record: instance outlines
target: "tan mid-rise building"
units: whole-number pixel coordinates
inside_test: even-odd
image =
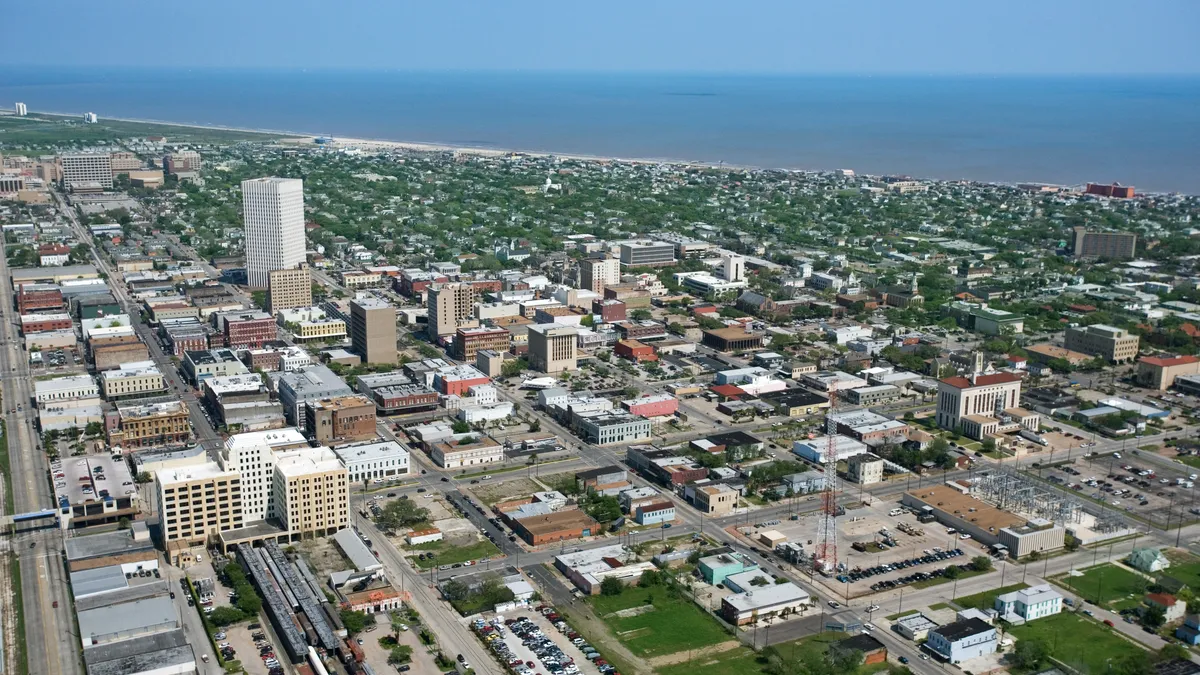
[[[536,324],[528,327],[529,358],[532,369],[551,374],[577,369],[577,354],[578,330],[573,327],[554,324]]]
[[[191,438],[191,427],[188,409],[182,401],[168,401],[141,405],[118,406],[116,412],[106,415],[108,444],[114,448],[120,447],[124,450],[186,444]]]
[[[698,487],[695,491],[695,506],[701,512],[714,517],[731,513],[737,504],[739,495],[736,490],[725,484]]]
[[[1142,386],[1163,391],[1173,386],[1177,377],[1200,374],[1200,359],[1194,356],[1187,355],[1183,356],[1153,357],[1144,357],[1139,359],[1136,380]]]
[[[1139,337],[1124,329],[1102,324],[1094,324],[1089,326],[1069,327],[1065,330],[1064,345],[1066,349],[1100,357],[1111,363],[1128,363],[1136,359],[1139,347]]]
[[[473,319],[475,294],[474,288],[470,283],[456,283],[434,284],[427,289],[428,324],[427,331],[437,336],[453,335],[459,328],[478,326],[478,321]]]
[[[580,277],[579,288],[602,294],[607,286],[614,285],[620,283],[620,260],[614,258],[596,259],[585,259],[580,264]]]
[[[268,294],[269,312],[275,313],[283,309],[312,306],[313,302],[311,273],[308,268],[303,266],[295,269],[272,270],[268,274]]]
[[[109,400],[136,398],[159,395],[167,390],[165,378],[154,362],[149,360],[121,364],[118,369],[100,372],[101,387],[104,397]]]
[[[167,469],[156,472],[156,483],[164,544],[168,552],[195,547],[203,547],[220,532],[238,528],[243,525],[240,473],[224,471],[213,461],[202,465]]]
[[[275,500],[275,515],[291,538],[312,534],[319,535],[335,533],[349,525],[348,488],[348,471],[329,448],[321,447],[282,452],[276,455],[272,492]]]
[[[390,304],[375,298],[353,300],[350,304],[350,334],[353,351],[362,357],[364,363],[374,363],[395,364],[397,359],[397,349],[396,310]]]

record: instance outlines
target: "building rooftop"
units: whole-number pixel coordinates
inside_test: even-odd
[[[803,601],[810,597],[808,593],[794,583],[788,582],[781,584],[775,584],[754,588],[743,593],[733,594],[724,598],[723,602],[727,603],[739,612],[753,611],[760,608],[766,608],[785,603],[790,603]]]
[[[75,389],[88,386],[96,387],[96,383],[92,376],[85,374],[71,375],[45,380],[38,380],[34,382],[35,394],[39,394],[60,391]]]
[[[995,374],[976,375],[970,378],[960,376],[945,378],[940,381],[957,389],[965,389],[988,386],[992,386],[1022,381],[1021,376],[1011,373],[993,373]]]
[[[930,619],[920,612],[917,612],[901,617],[894,622],[913,632],[927,631],[938,627],[938,624]]]
[[[226,440],[225,447],[233,450],[237,450],[264,445],[274,448],[307,444],[307,439],[299,430],[293,427],[288,427],[280,429],[235,434]]]
[[[381,441],[342,446],[333,449],[334,453],[347,465],[353,462],[360,462],[387,459],[402,455],[407,456],[409,451],[397,441]]]
[[[168,486],[174,484],[216,478],[240,478],[240,473],[235,471],[224,471],[216,462],[207,462],[199,465],[164,469],[157,472],[156,478],[161,485]]]
[[[361,395],[352,394],[341,396],[308,401],[308,405],[315,410],[340,410],[368,406],[374,407],[374,404],[368,399]]]
[[[111,565],[72,572],[69,574],[71,592],[76,599],[112,592],[127,588],[128,582],[120,565]]]
[[[139,541],[133,538],[131,530],[124,531],[110,532],[71,537],[66,540],[65,548],[68,561],[86,560],[92,558],[121,555],[139,551],[154,551],[154,542],[149,538]]]
[[[129,635],[141,632],[150,632],[156,627],[171,629],[178,627],[178,613],[173,601],[166,594],[130,602],[77,612],[78,624],[81,638],[87,643],[94,641],[113,641],[120,635]]]
[[[357,571],[367,571],[379,569],[383,566],[353,528],[343,528],[332,537]]]
[[[955,489],[945,485],[937,485],[911,491],[907,493],[928,505],[967,521],[979,528],[994,533],[1004,528],[1013,528],[1025,525],[1026,519],[999,509],[976,498],[962,493]]]
[[[328,447],[318,447],[286,451],[276,454],[276,470],[286,477],[298,477],[311,474],[345,470],[338,458]]]
[[[1003,602],[1021,602],[1026,605],[1033,605],[1063,597],[1062,594],[1056,591],[1048,584],[1040,584],[1031,587],[1004,594],[998,596],[997,599]]]
[[[205,380],[204,386],[218,396],[231,393],[242,392],[251,392],[260,390],[264,386],[261,376],[257,373],[213,377]]]
[[[181,401],[167,401],[163,402],[122,406],[118,406],[117,410],[122,420],[132,420],[172,414],[188,414],[186,405]]]
[[[945,625],[931,631],[937,633],[952,643],[976,635],[996,630],[994,627],[977,618],[970,618]]]

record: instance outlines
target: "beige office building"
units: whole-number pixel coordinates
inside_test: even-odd
[[[62,180],[65,187],[73,189],[84,189],[97,187],[111,191],[113,184],[112,165],[109,153],[72,153],[59,156],[62,172]]]
[[[172,552],[194,547],[203,547],[220,532],[241,527],[243,523],[240,473],[232,471],[223,471],[214,461],[200,465],[166,469],[156,472],[156,484],[162,523],[162,532],[166,550]]]
[[[397,359],[397,348],[396,313],[395,308],[383,301],[376,298],[353,300],[350,304],[350,334],[353,351],[361,356],[365,363],[376,363],[395,364]]]
[[[602,294],[606,286],[613,285],[620,283],[620,260],[613,258],[589,259],[580,262],[580,279],[579,288]]]
[[[268,273],[268,311],[275,313],[280,310],[301,307],[308,307],[313,305],[311,273],[307,267],[302,266],[294,269],[287,269],[273,270]]]
[[[132,171],[136,171],[142,169],[142,162],[138,156],[131,152],[122,151],[110,153],[110,164],[111,170],[114,176],[121,173],[128,174]]]
[[[879,457],[870,453],[864,453],[847,458],[847,480],[852,483],[865,486],[878,483],[883,480],[884,468],[884,461]]]
[[[248,283],[253,288],[267,288],[269,271],[284,269],[294,269],[305,261],[305,242],[303,181],[299,179],[268,177],[248,180],[241,182],[244,229],[244,242]]]
[[[348,472],[331,449],[319,447],[277,453],[273,479],[273,494],[276,516],[292,539],[309,534],[323,535],[334,533],[348,526]]]
[[[731,513],[737,504],[739,495],[736,490],[724,484],[695,488],[695,504],[697,509],[710,516],[719,516]]]
[[[105,371],[100,374],[102,393],[106,399],[111,400],[122,398],[135,398],[160,394],[167,389],[165,378],[154,362],[150,360],[120,364],[118,369]]]
[[[427,330],[437,336],[452,335],[461,327],[476,327],[479,322],[472,320],[475,295],[474,288],[471,284],[456,282],[454,283],[436,284],[429,287],[427,291],[428,325]]]
[[[1136,359],[1139,347],[1139,337],[1123,329],[1103,324],[1095,324],[1090,326],[1068,327],[1065,332],[1064,345],[1066,349],[1100,357],[1111,363],[1128,363]]]
[[[528,326],[529,359],[532,369],[551,374],[577,369],[577,351],[578,331],[574,327],[555,324],[537,324]]]

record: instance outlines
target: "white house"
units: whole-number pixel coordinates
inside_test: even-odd
[[[999,614],[1002,619],[1014,624],[1018,624],[1062,612],[1063,596],[1046,583],[1000,595],[995,599],[994,608]]]
[[[977,618],[970,618],[945,625],[929,631],[925,646],[951,663],[957,663],[996,652],[998,644],[998,633],[994,627]]]
[[[416,530],[408,532],[406,536],[406,541],[408,545],[417,545],[425,543],[440,541],[444,538],[441,531],[435,528],[422,530]]]

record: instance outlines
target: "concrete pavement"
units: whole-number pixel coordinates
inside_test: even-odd
[[[11,542],[19,559],[25,626],[24,645],[29,672],[35,675],[73,675],[81,672],[79,637],[73,635],[72,604],[62,565],[63,532],[53,525],[18,530]],[[16,316],[11,297],[0,309],[0,320],[3,324],[4,349],[0,349],[0,373],[6,374],[2,385],[10,468],[8,489],[12,490],[16,513],[55,508],[48,476],[48,463],[33,426],[35,411],[28,361],[15,325]],[[10,283],[6,246],[0,242],[0,276],[6,285]],[[14,654],[13,644],[4,650],[9,658]]]

